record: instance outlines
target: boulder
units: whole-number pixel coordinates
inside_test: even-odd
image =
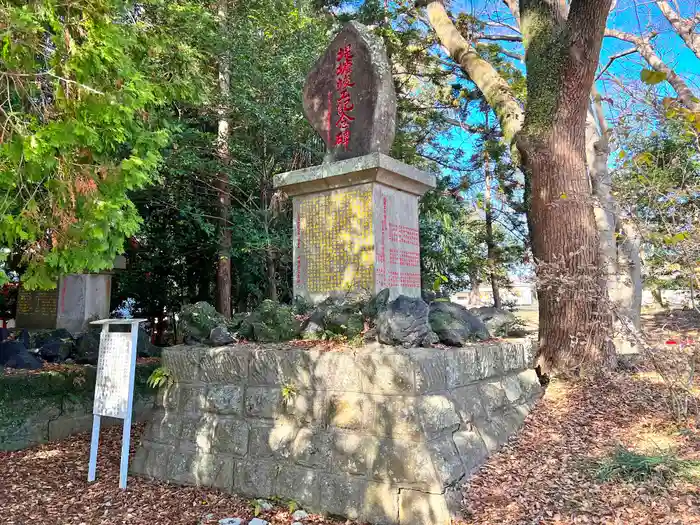
[[[227,345],[234,342],[234,338],[229,331],[227,326],[222,325],[216,327],[211,330],[209,337],[209,341],[212,345],[217,346]]]
[[[305,511],[301,509],[295,511],[292,515],[292,519],[298,522],[303,520],[309,517],[309,514]]]
[[[61,328],[50,330],[40,330],[29,332],[29,344],[26,348],[40,348],[49,342],[58,341],[73,340],[73,335],[67,329]]]
[[[28,349],[30,349],[31,348],[30,343],[30,338],[29,333],[26,329],[22,329],[20,333],[16,338],[18,340]],[[72,341],[72,336],[71,339]]]
[[[451,346],[462,346],[469,341],[489,339],[490,335],[488,330],[482,321],[461,305],[445,301],[436,301],[430,304],[430,315],[429,313],[430,326],[437,335],[441,343]]]
[[[517,321],[515,315],[508,311],[492,307],[471,308],[469,311],[483,322],[491,334],[501,336],[506,336]]]
[[[364,311],[365,315],[370,318],[376,318],[378,314],[386,309],[389,303],[390,295],[390,289],[386,288],[380,291],[373,297],[369,300]]]
[[[70,355],[77,363],[97,365],[99,354],[100,334],[103,326],[97,326],[89,325],[87,330],[78,336],[75,340],[74,349]],[[143,327],[139,326],[138,330],[137,347],[137,357],[158,357],[161,353],[161,348],[151,343],[151,336]],[[110,331],[119,332],[129,332],[131,328],[129,324],[119,324],[110,326]]]
[[[220,525],[243,525],[245,521],[241,518],[226,517],[228,518],[219,519],[218,524]]]
[[[409,297],[401,295],[388,304],[387,308],[380,312],[377,317],[376,324],[378,340],[383,344],[398,345],[408,347],[421,346],[431,329],[428,322],[429,314],[429,306],[420,298]]]
[[[34,370],[42,368],[42,361],[37,357],[29,352],[27,348],[19,341],[11,340],[7,340],[0,343],[0,366],[5,367],[21,369],[27,369]]]
[[[291,307],[269,300],[265,300],[247,317],[243,321],[239,329],[239,334],[246,339],[262,342],[276,342],[292,340],[299,336],[301,329],[301,324],[296,318]]]
[[[336,334],[344,335],[351,339],[361,333],[364,327],[364,317],[360,309],[360,305],[352,302],[341,302],[330,305],[326,310],[323,321],[324,329]]]
[[[59,363],[64,361],[68,358],[74,350],[75,344],[72,338],[64,340],[53,340],[45,342],[38,350],[38,354],[46,361],[54,363]]]
[[[310,340],[319,339],[323,335],[324,331],[323,325],[318,323],[310,317],[303,323],[301,333],[301,338],[304,339],[312,339]]]
[[[101,330],[101,326],[89,326],[87,331],[79,335],[75,342],[75,348],[72,356],[76,363],[96,365],[98,361],[99,353],[100,334]]]
[[[25,330],[21,331],[26,348],[37,349],[37,354],[46,361],[54,363],[59,363],[64,361],[73,353],[75,346],[75,342],[71,333],[65,329],[62,328],[53,330],[43,330],[30,333]]]
[[[159,357],[161,354],[161,348],[151,343],[151,336],[143,327],[139,325],[139,333],[137,341],[137,353],[138,357]]]
[[[180,329],[186,339],[197,341],[203,341],[208,338],[212,330],[218,326],[228,326],[227,320],[210,304],[203,301],[193,304],[183,306],[179,315],[180,321]]]

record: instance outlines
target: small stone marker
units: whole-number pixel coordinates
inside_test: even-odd
[[[59,295],[58,310],[56,316],[56,328],[64,328],[73,333],[80,332],[86,329],[86,325],[90,319],[105,318],[109,315],[111,293],[112,275],[108,273],[98,274],[70,274],[61,278],[58,288]]]
[[[396,99],[391,70],[382,41],[366,27],[356,22],[350,22],[340,31],[307,77],[303,95],[303,107],[308,120],[326,143],[329,160],[341,160],[365,155],[374,152],[389,153],[394,139],[396,110]]]
[[[90,323],[97,325],[102,325],[93,409],[93,424],[88,476],[88,481],[93,482],[96,477],[96,465],[101,416],[105,416],[124,419],[123,428],[119,487],[125,489],[126,485],[133,399],[135,369],[137,349],[138,325],[147,319],[106,319]],[[130,332],[109,332],[109,326],[115,324],[129,324],[131,328]]]
[[[294,294],[317,304],[329,296],[355,292],[377,293],[388,287],[392,299],[400,295],[419,297],[421,293],[418,198],[435,185],[435,177],[387,156],[393,143],[396,117],[396,100],[390,67],[381,40],[360,24],[351,21],[337,35],[309,75],[304,90],[304,107],[307,118],[327,144],[327,154],[323,165],[276,175],[273,184],[293,198],[294,228],[293,238]]]
[[[18,294],[16,317],[16,327],[32,329],[55,329],[56,327],[58,300],[58,290],[42,291],[29,291],[20,287]]]

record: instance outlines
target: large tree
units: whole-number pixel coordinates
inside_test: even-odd
[[[572,1],[566,14],[560,2],[553,0],[522,0],[518,5],[512,0],[507,2],[519,20],[526,52],[527,94],[523,110],[509,85],[492,65],[479,54],[474,44],[458,31],[440,0],[424,2],[430,23],[444,47],[481,91],[499,120],[504,139],[517,145],[522,170],[530,180],[530,226],[540,285],[540,327],[539,360],[546,369],[567,370],[614,361],[614,348],[609,340],[611,317],[607,310],[607,292],[599,271],[599,238],[594,215],[585,154],[585,124],[589,97],[597,65],[606,20],[610,5],[610,0]]]

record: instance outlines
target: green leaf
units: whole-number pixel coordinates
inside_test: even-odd
[[[646,84],[651,85],[655,85],[660,83],[664,81],[667,77],[665,73],[653,70],[643,69],[640,73],[640,77],[642,81]]]

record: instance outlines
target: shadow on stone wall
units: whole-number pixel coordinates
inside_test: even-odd
[[[474,345],[457,349],[405,349],[376,345],[339,352],[301,349],[290,345],[241,345],[221,348],[175,347],[163,352],[163,362],[177,382],[159,393],[158,409],[147,428],[133,464],[135,473],[180,483],[210,486],[254,497],[291,499],[308,509],[374,523],[442,525],[460,510],[460,484],[517,430],[541,391],[534,371],[526,369],[528,346],[527,342]]]

